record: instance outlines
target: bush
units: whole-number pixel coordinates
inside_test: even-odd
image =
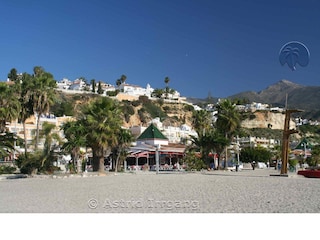
[[[30,154],[30,153],[25,156],[24,154],[20,155],[16,162],[17,166],[20,168],[20,172],[24,174],[28,174],[28,175],[36,173],[39,169],[41,165],[41,164],[39,160],[40,158],[39,153]]]
[[[144,107],[146,111],[150,114],[151,118],[162,117],[166,116],[166,115],[162,110],[161,108],[155,105],[151,102],[147,102],[149,103],[144,103]]]
[[[16,167],[4,165],[1,165],[0,168],[0,174],[11,174],[15,172],[16,171]]]
[[[185,110],[183,111],[193,111],[194,109],[195,108],[191,105],[185,105],[183,109]]]
[[[138,101],[132,101],[131,103],[133,107],[136,107],[140,105],[140,102]]]
[[[138,110],[138,114],[141,122],[146,123],[147,121],[147,117],[146,119],[145,112],[146,112],[144,108],[142,108]]]
[[[185,162],[187,166],[186,171],[195,170],[200,171],[202,169],[207,169],[207,166],[205,162],[200,158],[194,155],[196,154],[192,153],[189,153],[185,158]]]
[[[124,105],[122,107],[122,111],[124,115],[125,121],[128,123],[130,120],[130,116],[134,114],[134,108],[126,102],[124,102]]]
[[[157,102],[161,107],[164,103],[164,100],[162,99],[158,99]]]
[[[267,149],[260,147],[253,148],[249,147],[245,147],[247,148],[243,148],[240,153],[240,161],[246,163],[254,161],[257,162],[268,162],[271,158],[271,152]]]
[[[289,159],[289,165],[290,167],[294,167],[298,164],[298,160],[296,159]]]
[[[116,91],[107,91],[106,94],[111,97],[116,96],[119,92],[119,90],[114,90]]]
[[[256,118],[256,115],[254,114],[250,114],[249,119],[252,120]]]
[[[170,111],[170,107],[168,106],[164,106],[163,109],[165,112],[169,112]]]
[[[150,101],[148,97],[146,96],[139,96],[139,102],[143,104],[149,103]]]

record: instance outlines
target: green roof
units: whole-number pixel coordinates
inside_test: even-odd
[[[159,139],[168,140],[168,138],[163,135],[160,131],[154,124],[150,124],[148,128],[137,138],[138,140],[151,139]]]
[[[304,148],[309,149],[311,149],[313,146],[309,143],[311,142],[306,141],[308,140],[304,138],[295,148],[295,149],[299,149],[304,150]]]

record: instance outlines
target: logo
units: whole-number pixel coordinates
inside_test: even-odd
[[[285,65],[287,63],[288,67],[293,71],[296,70],[296,65],[298,64],[303,67],[307,66],[309,62],[310,54],[308,49],[305,45],[301,43],[296,41],[292,41],[285,44],[281,49],[279,54],[279,58],[281,65]]]

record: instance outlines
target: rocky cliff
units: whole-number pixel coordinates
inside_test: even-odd
[[[284,126],[285,114],[283,113],[275,112],[266,111],[262,112],[255,112],[250,114],[246,119],[242,121],[241,126],[245,128],[269,128],[274,129],[283,130]],[[296,129],[296,124],[292,119],[290,122],[290,129],[292,128]]]

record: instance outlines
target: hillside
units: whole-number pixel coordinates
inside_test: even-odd
[[[252,128],[267,128],[279,130],[283,130],[284,125],[285,115],[284,113],[265,111],[255,111],[257,112],[247,114],[247,118],[244,119],[241,123],[242,127],[251,129]],[[290,123],[290,128],[296,128],[296,126],[295,122],[291,120]],[[246,113],[243,113],[243,117],[244,115]]]
[[[320,86],[305,86],[293,83],[287,80],[281,80],[275,84],[270,86],[263,90],[259,92],[242,92],[231,96],[228,98],[235,99],[246,99],[250,102],[256,102],[267,103],[273,106],[279,106],[284,107],[286,102],[286,95],[287,97],[287,107],[292,108],[304,110],[304,111],[301,115],[306,118],[320,119]]]
[[[146,126],[153,118],[159,117],[165,126],[180,126],[184,124],[191,126],[192,116],[192,112],[194,109],[191,105],[183,103],[169,103],[162,100],[151,101],[146,97],[142,96],[136,100],[123,100],[119,102],[119,105],[123,114],[123,127],[140,126],[138,125]],[[85,103],[98,96],[98,95],[89,93],[77,94],[69,94],[62,92],[58,92],[58,95],[54,105],[50,110],[58,117],[63,115],[74,116],[78,112],[80,107]]]
[[[148,126],[148,123],[154,118],[159,117],[164,126],[173,126],[177,127],[186,124],[190,126],[192,125],[192,116],[193,108],[191,105],[183,103],[169,103],[159,99],[154,101],[149,100],[147,97],[141,97],[136,100],[124,100],[119,102],[123,116],[123,127],[141,126]],[[264,133],[261,135],[273,135],[277,132],[282,131],[285,117],[283,113],[266,111],[257,111],[255,112],[245,112],[241,113],[242,117],[242,121],[241,126],[245,129],[245,132],[261,129],[268,130],[268,133]],[[57,116],[69,115],[75,115],[81,105],[98,96],[95,94],[68,94],[60,92],[56,102],[52,109],[54,114]],[[290,128],[296,128],[295,124],[292,120],[290,124]]]

